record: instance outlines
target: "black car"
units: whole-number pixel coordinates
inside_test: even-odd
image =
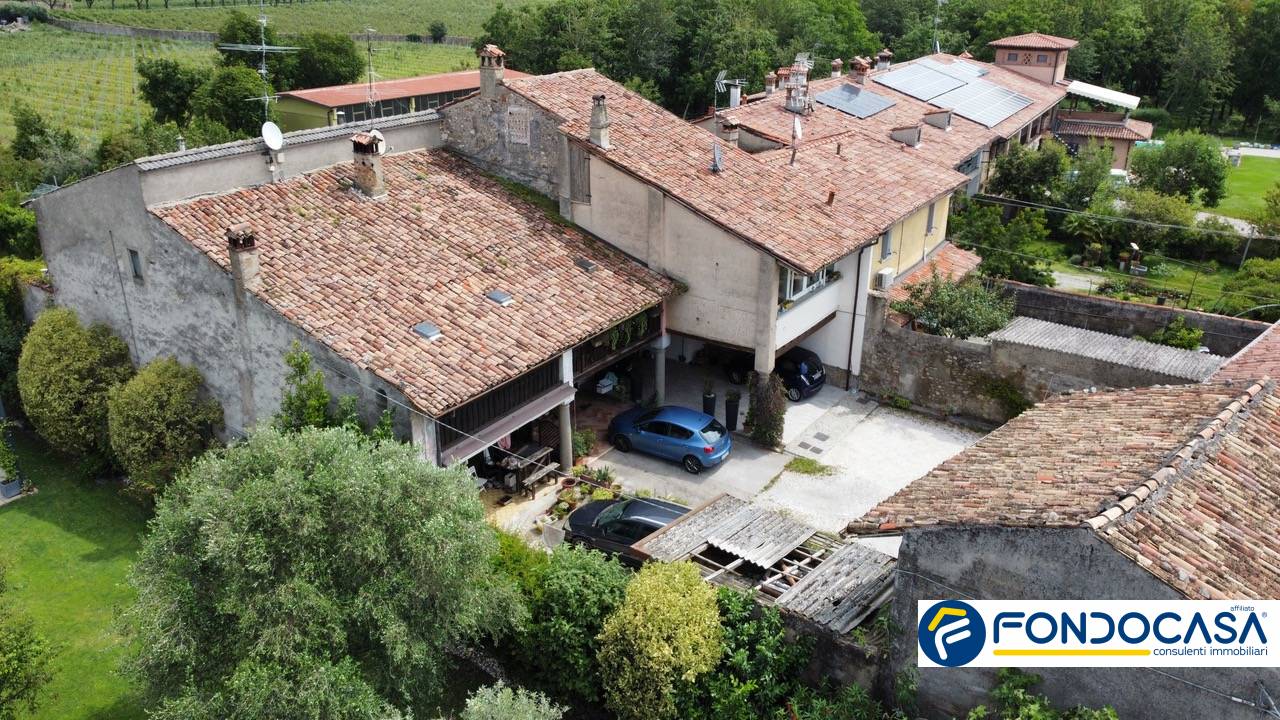
[[[782,380],[788,399],[792,401],[799,401],[816,393],[823,387],[826,377],[822,361],[816,353],[801,347],[795,347],[780,355],[775,362],[774,372]],[[735,352],[726,360],[725,365],[730,381],[736,384],[744,384],[754,368],[754,357],[747,353]]]
[[[688,512],[689,508],[667,501],[644,498],[603,500],[593,501],[573,511],[568,517],[566,525],[566,540],[615,555],[625,562],[637,565],[643,560],[631,546],[671,523]]]

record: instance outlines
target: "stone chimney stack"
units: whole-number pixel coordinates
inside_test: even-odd
[[[609,128],[610,124],[606,102],[605,94],[594,95],[590,126],[590,141],[595,145],[604,149],[610,149]]]
[[[785,108],[793,112],[800,113],[809,112],[809,99],[807,79],[808,67],[803,64],[794,64],[786,75],[785,85],[786,95]]]
[[[775,91],[777,82],[777,74],[771,70],[766,75],[764,81],[764,90],[767,97]]]
[[[492,99],[497,96],[497,88],[504,84],[505,52],[495,45],[487,43],[478,53],[480,64],[480,78],[481,82],[480,93],[483,98]]]
[[[734,147],[738,147],[740,131],[738,120],[732,116],[721,116],[718,121],[718,131],[717,135],[724,140],[726,144]]]
[[[385,142],[380,132],[376,130],[360,132],[352,136],[355,176],[354,181],[357,188],[365,195],[372,198],[382,197],[386,195],[382,157],[385,147]]]
[[[890,69],[892,58],[894,54],[887,48],[883,48],[876,56],[876,70],[880,71]]]
[[[860,57],[855,57],[851,62],[851,71],[850,75],[854,82],[859,85],[864,85],[871,68],[871,63],[868,58]]]
[[[256,245],[256,238],[251,227],[247,222],[229,226],[224,233],[227,239],[232,277],[237,289],[251,291],[260,290],[261,284],[259,251]]]
[[[842,76],[843,72],[843,62],[839,57],[831,61],[831,78],[838,78]]]

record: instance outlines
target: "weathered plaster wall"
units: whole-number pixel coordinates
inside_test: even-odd
[[[1165,326],[1176,317],[1184,317],[1189,325],[1206,330],[1203,342],[1214,354],[1230,357],[1269,327],[1267,323],[1163,306],[1123,301],[1099,296],[1088,296],[1008,281],[1004,284],[1015,293],[1017,315],[1128,337],[1138,334],[1148,335]]]
[[[1085,529],[1029,529],[986,527],[908,530],[900,547],[892,613],[895,624],[904,630],[895,638],[892,653],[892,670],[916,669],[917,601],[943,599],[1176,599],[1180,596]],[[1188,668],[1162,670],[1163,675],[1144,668],[1103,668],[1077,669],[1032,669],[1045,679],[1036,689],[1063,707],[1112,705],[1122,718],[1137,720],[1167,720],[1174,717],[1257,720],[1265,716],[1256,710],[1182,682],[1186,680],[1237,698],[1257,698],[1256,682],[1261,679],[1273,694],[1280,685],[1280,672],[1273,670]],[[990,704],[987,693],[995,683],[995,669],[968,668],[919,668],[919,701],[925,718],[962,717],[977,704]]]
[[[559,166],[563,140],[558,128],[563,121],[501,85],[492,99],[478,94],[439,110],[443,118],[442,142],[485,170],[519,182],[552,197],[557,197],[561,174]],[[529,144],[512,142],[508,132],[507,119],[511,109],[527,113],[529,118]]]
[[[949,214],[950,195],[944,195],[935,200],[934,230],[927,233],[928,204],[892,226],[892,254],[887,257],[881,257],[882,249],[877,245],[873,262],[873,273],[885,268],[893,268],[896,274],[904,273],[925,258],[927,254],[945,240],[947,218]]]

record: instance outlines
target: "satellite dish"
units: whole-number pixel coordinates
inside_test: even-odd
[[[273,122],[268,121],[263,124],[261,130],[261,135],[264,142],[269,149],[273,151],[280,151],[284,146],[284,138],[281,129]]]

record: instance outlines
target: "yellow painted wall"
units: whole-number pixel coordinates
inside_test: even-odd
[[[325,127],[330,124],[330,110],[292,97],[280,97],[277,103],[276,108],[282,130],[286,132],[312,128]]]
[[[922,207],[914,213],[894,225],[892,236],[893,253],[886,258],[881,259],[881,250],[879,246],[873,248],[872,270],[873,274],[885,268],[893,268],[898,275],[905,272],[921,261],[946,238],[946,226],[951,195],[947,194],[935,199],[934,230],[926,234],[928,214],[928,204]]]

